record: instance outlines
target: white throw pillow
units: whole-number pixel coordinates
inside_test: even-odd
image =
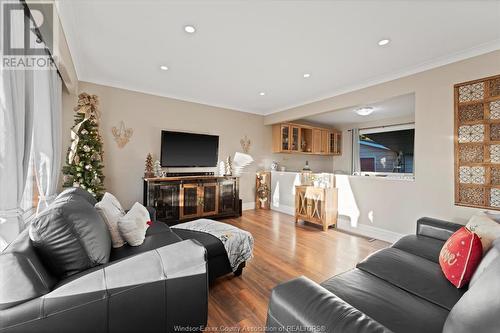
[[[140,245],[144,242],[145,236],[146,231],[149,226],[150,220],[150,216],[148,210],[144,206],[137,202],[136,202],[128,212],[122,217],[118,221],[118,227],[121,235],[129,245],[134,246]]]
[[[125,212],[116,197],[106,191],[101,201],[96,204],[95,203],[95,207],[105,222],[109,230],[111,236],[112,244],[113,248],[117,248],[123,246],[125,242],[119,232],[117,223],[119,219],[125,215]]]
[[[489,211],[485,211],[484,213],[490,218],[495,221],[499,223],[500,223],[500,213],[496,213]]]
[[[471,217],[469,221],[466,226],[466,228],[475,233],[480,237],[483,248],[483,256],[491,248],[492,242],[496,239],[500,237],[500,224],[491,219],[489,216],[483,213],[479,213]]]

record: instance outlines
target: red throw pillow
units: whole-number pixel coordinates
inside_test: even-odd
[[[464,227],[462,227],[451,236],[445,243],[440,252],[439,261],[441,267],[444,274],[449,281],[458,288],[461,288],[469,282],[473,274],[480,262],[482,257],[482,246],[480,238],[473,232]]]

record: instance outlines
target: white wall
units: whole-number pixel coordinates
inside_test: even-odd
[[[415,232],[416,219],[425,215],[463,223],[478,210],[454,205],[454,160],[453,131],[454,107],[453,84],[499,74],[500,70],[500,50],[490,53],[403,78],[356,91],[266,116],[265,123],[270,124],[277,122],[296,119],[316,114],[358,105],[363,105],[401,95],[414,92],[416,106],[415,121],[416,125],[415,140],[415,172],[416,178],[414,182],[360,177],[345,177],[344,186],[348,195],[340,198],[344,207],[350,207],[350,211],[359,211],[358,220],[343,218],[342,225],[374,234],[379,230],[402,234]],[[333,158],[334,169],[350,169],[349,136],[344,131],[343,156]]]
[[[271,155],[271,159],[278,162],[280,166],[285,166],[285,171],[301,171],[304,166],[307,160],[312,171],[316,173],[327,172],[331,173],[333,170],[333,156],[322,156],[304,155],[298,154],[278,153],[274,153]]]
[[[264,126],[262,116],[167,98],[84,82],[79,82],[79,91],[99,95],[101,116],[100,129],[104,144],[105,188],[116,195],[125,207],[129,207],[136,201],[142,202],[142,180],[146,155],[151,151],[154,159],[159,159],[161,130],[164,129],[220,135],[219,150],[219,159],[223,160],[241,150],[240,139],[247,135],[251,142],[250,153],[256,161],[246,169],[240,180],[240,195],[246,208],[254,202],[255,171],[270,166],[271,132],[270,126]],[[73,125],[73,108],[76,104],[77,96],[64,94],[63,99],[63,123],[65,147],[70,145],[70,129]],[[128,144],[122,149],[118,148],[110,129],[118,125],[120,121],[124,121],[125,125],[133,129],[134,133]],[[66,147],[63,152],[66,158]]]
[[[332,170],[332,157],[314,157],[302,155],[278,154],[271,154],[272,126],[264,126],[264,116],[252,114],[157,96],[85,82],[79,82],[79,91],[99,95],[101,115],[100,128],[104,144],[105,188],[117,196],[124,206],[129,207],[136,201],[142,202],[142,179],[146,154],[151,151],[154,159],[159,159],[161,130],[165,129],[213,134],[220,136],[219,159],[224,161],[227,156],[241,150],[240,139],[247,135],[251,142],[250,153],[256,161],[246,169],[240,180],[240,196],[246,209],[254,206],[255,174],[257,170],[269,169],[272,161],[276,160],[291,170],[301,170],[307,158],[314,171]],[[70,129],[73,125],[74,107],[77,101],[77,96],[63,93],[63,136],[64,140],[63,159],[65,159],[70,140]],[[134,130],[131,140],[122,150],[118,148],[111,133],[111,128],[123,120],[126,126]]]

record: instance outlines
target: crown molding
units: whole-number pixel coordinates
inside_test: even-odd
[[[469,49],[463,50],[447,56],[435,58],[431,60],[412,66],[410,66],[405,69],[390,73],[355,84],[334,91],[324,96],[303,102],[304,103],[289,105],[277,110],[264,113],[265,116],[285,111],[328,99],[344,94],[352,92],[373,86],[416,74],[440,67],[457,62],[499,50],[500,50],[500,39],[498,39],[493,41],[485,43]]]
[[[181,98],[171,95],[160,92],[149,90],[148,91],[110,81],[89,78],[84,77],[84,78],[79,80],[80,82],[94,84],[113,88],[130,91],[143,94],[160,97],[171,99],[176,101],[196,104],[214,108],[223,109],[223,110],[241,112],[264,117],[264,114],[253,111],[241,109],[227,105],[222,105],[207,103],[202,102],[204,101],[187,98]]]

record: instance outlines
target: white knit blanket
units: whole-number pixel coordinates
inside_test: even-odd
[[[240,264],[252,258],[253,254],[253,248],[254,240],[252,234],[246,231],[225,223],[220,222],[208,219],[200,219],[172,226],[173,229],[182,229],[203,232],[210,234],[220,239],[223,244],[228,255],[228,258],[233,272],[236,271]]]

